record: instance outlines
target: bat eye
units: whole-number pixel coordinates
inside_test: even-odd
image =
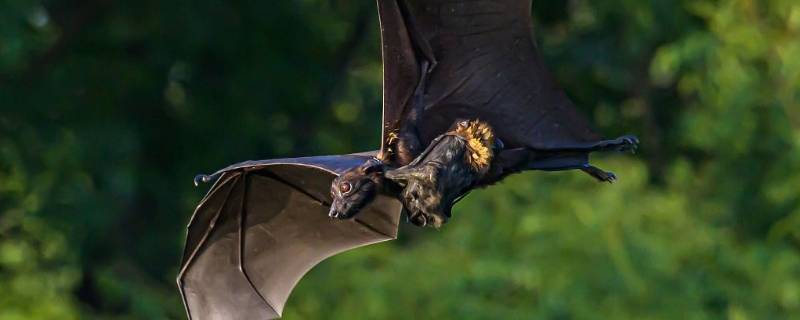
[[[348,194],[353,188],[352,189],[352,184],[348,182],[344,182],[339,185],[339,191],[343,194]]]

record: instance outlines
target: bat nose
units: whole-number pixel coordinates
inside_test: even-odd
[[[331,206],[330,210],[328,214],[329,217],[334,218],[338,218],[338,213],[335,208],[334,206]]]

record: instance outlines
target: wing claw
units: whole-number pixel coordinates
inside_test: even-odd
[[[204,174],[198,174],[193,178],[193,182],[195,187],[199,186],[202,183],[206,183],[210,181],[210,179],[208,175]]]

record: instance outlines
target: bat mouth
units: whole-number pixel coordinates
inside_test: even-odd
[[[345,220],[353,218],[355,214],[346,213],[339,210],[337,210],[335,206],[331,206],[328,216],[333,219]]]

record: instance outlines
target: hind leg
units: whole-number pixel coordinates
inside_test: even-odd
[[[613,172],[608,172],[594,166],[590,165],[586,165],[585,167],[581,168],[582,171],[590,175],[596,179],[601,182],[605,182],[612,183],[616,181],[617,177]]]
[[[605,140],[593,142],[579,143],[567,144],[541,149],[537,149],[542,151],[555,152],[567,151],[572,152],[593,152],[598,151],[635,152],[638,148],[639,140],[636,136],[630,135],[626,135],[610,140]]]
[[[627,135],[611,140],[600,141],[589,148],[593,151],[605,151],[628,152],[634,152],[638,149],[639,139],[635,136]]]

